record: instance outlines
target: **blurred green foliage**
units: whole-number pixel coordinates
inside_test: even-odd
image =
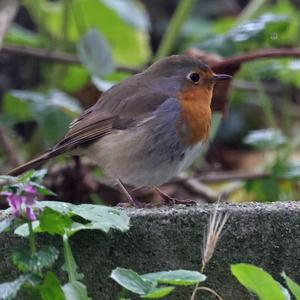
[[[61,48],[63,44],[67,49],[75,49],[76,44],[82,35],[91,28],[95,28],[100,31],[111,45],[114,45],[113,50],[114,59],[119,63],[130,65],[135,65],[144,63],[148,60],[150,53],[147,31],[148,27],[148,17],[142,6],[131,0],[124,3],[113,4],[109,1],[95,0],[87,0],[83,1],[77,0],[70,1],[66,0],[55,1],[39,0],[27,0],[23,2],[38,26],[40,34],[48,37],[50,45],[56,45],[52,42],[57,41]]]
[[[131,75],[126,71],[120,72],[119,66],[132,66],[141,68],[152,60],[152,48],[150,44],[151,25],[149,16],[141,1],[135,0],[124,1],[120,0],[59,0],[55,1],[39,0],[25,0],[21,3],[27,10],[35,25],[35,30],[30,31],[14,23],[5,39],[5,44],[47,49],[78,55],[81,65],[68,65],[40,63],[41,75],[41,82],[34,90],[10,91],[4,95],[0,120],[9,131],[14,130],[22,123],[27,129],[29,123],[37,125],[29,128],[30,132],[25,151],[27,157],[35,155],[52,145],[66,132],[70,121],[81,112],[76,96],[91,83],[100,91],[104,91],[116,83]],[[244,64],[234,78],[246,84],[251,84],[251,88],[235,88],[231,94],[231,109],[238,111],[242,122],[239,127],[233,126],[226,139],[232,134],[236,141],[245,137],[249,130],[267,129],[274,132],[280,130],[285,140],[280,145],[268,142],[274,141],[272,136],[262,135],[260,139],[254,138],[251,147],[264,152],[270,151],[274,154],[263,164],[256,166],[258,170],[273,173],[268,179],[257,179],[246,184],[246,190],[256,195],[258,201],[272,201],[289,199],[297,193],[298,163],[290,159],[298,148],[298,143],[293,143],[295,134],[299,125],[289,111],[293,110],[290,92],[300,89],[300,60],[288,58],[280,59],[263,59]],[[182,27],[178,29],[177,38],[171,52],[183,53],[191,47],[197,48],[222,55],[226,57],[272,47],[298,47],[300,32],[300,11],[290,0],[278,0],[274,2],[264,1],[250,14],[240,16],[236,18],[229,14],[213,18],[199,17],[200,5],[196,2],[194,11]],[[282,96],[271,94],[265,89],[265,83],[272,83],[276,87],[282,87],[286,93]],[[162,23],[162,33],[169,25]],[[252,114],[258,109],[262,111],[260,115]],[[294,174],[287,179],[287,173]],[[91,97],[88,93],[84,97]]]
[[[6,94],[3,100],[3,113],[5,116],[5,123],[10,126],[8,128],[13,129],[15,125],[21,122],[33,121],[37,123],[38,128],[32,138],[36,149],[40,151],[53,145],[61,136],[62,132],[66,131],[70,122],[82,111],[76,100],[70,96],[58,90],[50,90],[44,93],[28,91],[12,91]]]

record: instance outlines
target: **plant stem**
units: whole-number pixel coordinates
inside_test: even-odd
[[[252,18],[255,14],[268,0],[253,0],[251,1],[250,1],[243,11],[242,11],[237,20],[236,25],[240,25],[246,22]]]
[[[65,262],[68,275],[69,281],[70,282],[76,281],[76,270],[74,269],[75,263],[75,261],[72,252],[69,242],[68,236],[65,233],[63,236],[63,245]]]
[[[32,225],[32,223],[29,219],[28,224],[29,232],[29,236],[30,246],[32,256],[36,251],[35,238],[35,237]]]
[[[264,89],[264,88],[263,84],[259,81],[253,73],[253,78],[255,83],[257,87],[258,95],[260,102],[261,107],[262,105],[263,113],[264,113],[267,125],[272,128],[276,128],[276,122],[273,110],[271,101],[268,96]]]
[[[195,1],[196,0],[181,0],[177,7],[177,8],[168,26],[160,44],[159,48],[156,53],[155,58],[155,60],[159,59],[168,55],[171,51],[173,47],[177,37],[192,8]]]
[[[68,33],[69,17],[70,14],[68,13],[70,12],[69,7],[69,0],[64,0],[63,5],[63,16],[62,23],[61,27],[62,33],[61,45],[60,45],[63,50],[66,50],[68,46]]]

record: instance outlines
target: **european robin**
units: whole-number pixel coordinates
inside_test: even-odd
[[[75,120],[71,123],[70,128],[63,139],[42,155],[11,171],[10,175],[17,175],[31,168],[37,167],[49,159],[64,153],[70,153],[76,155],[84,154],[103,168],[106,173],[117,180],[131,202],[132,199],[122,183],[137,187],[150,186],[158,186],[166,182],[186,168],[195,160],[204,141],[208,138],[211,126],[211,104],[213,88],[217,81],[230,79],[231,76],[223,74],[215,74],[203,61],[184,55],[174,55],[161,59],[142,72],[133,76],[114,86],[103,94],[95,105],[86,110]]]

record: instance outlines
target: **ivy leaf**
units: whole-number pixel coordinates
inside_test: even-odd
[[[21,272],[28,273],[28,272],[37,274],[41,276],[43,268],[51,268],[54,263],[58,258],[59,252],[55,247],[50,246],[41,250],[40,250],[32,255],[28,249],[24,250],[20,250],[16,251],[13,255],[13,262],[18,268]]]
[[[65,295],[66,300],[91,300],[87,293],[87,289],[85,285],[78,281],[73,281],[68,283],[63,286],[63,290]]]
[[[279,282],[275,281],[272,276],[261,268],[255,266],[250,264],[241,263],[237,264],[231,265],[231,271],[241,284],[245,286],[249,291],[254,293],[258,296],[260,300],[286,300],[288,299],[285,295]]]
[[[27,282],[28,278],[28,276],[20,275],[16,280],[9,282],[1,283],[0,286],[0,300],[9,300],[16,297],[17,294],[21,287]]]
[[[68,227],[69,228],[70,228],[73,222],[71,218],[68,216],[60,213],[46,206],[43,212],[39,217],[40,221],[40,227],[41,231],[47,232],[52,235],[55,234],[63,235]]]
[[[66,300],[64,293],[61,287],[58,279],[56,275],[52,272],[48,272],[45,277],[43,284],[38,287],[38,289],[40,293],[43,300],[54,300],[52,299],[59,300]]]
[[[111,48],[104,37],[97,29],[93,28],[83,35],[80,40],[77,46],[78,54],[79,58],[82,63],[90,73],[90,74],[94,76],[103,77],[113,72],[115,65],[112,57]]]

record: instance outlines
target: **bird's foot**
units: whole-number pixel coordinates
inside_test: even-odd
[[[195,205],[196,203],[196,201],[188,199],[177,199],[173,197],[170,196],[159,189],[160,188],[154,187],[155,190],[158,194],[164,201],[166,204],[170,205],[174,206],[172,205],[180,204],[188,206]]]
[[[142,202],[136,200],[128,191],[120,179],[117,179],[117,182],[121,190],[127,199],[128,202],[123,202],[118,204],[119,207],[123,207],[127,208],[129,207],[142,208],[150,208],[156,206],[155,204]]]

